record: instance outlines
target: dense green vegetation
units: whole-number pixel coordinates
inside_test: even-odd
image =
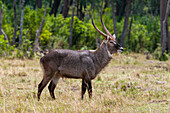
[[[20,10],[19,5],[17,5],[18,23],[18,27],[16,39],[16,43],[12,46],[12,38],[14,34],[14,16],[13,2],[10,3],[10,0],[5,1],[2,3],[3,0],[0,3],[0,8],[3,3],[3,14],[2,27],[7,36],[9,41],[9,45],[8,46],[7,41],[3,41],[4,37],[2,34],[0,37],[0,56],[7,56],[12,55],[15,57],[21,57],[26,56],[30,57],[34,56],[33,53],[33,47],[37,29],[39,29],[43,16],[45,9],[45,4],[49,4],[49,1],[43,0],[42,4],[42,8],[34,8],[34,1],[26,1],[24,10],[23,33],[22,37],[23,41],[21,48],[18,44],[20,31]],[[144,1],[143,3],[145,7],[139,7],[138,9],[142,13],[137,13],[132,17],[133,21],[130,34],[130,40],[128,36],[129,32],[127,32],[125,42],[125,51],[130,52],[137,52],[154,53],[155,50],[157,50],[156,48],[160,47],[160,18],[159,14],[154,15],[149,12],[151,7],[149,2]],[[65,49],[69,48],[70,25],[71,19],[71,8],[66,18],[64,18],[62,14],[57,13],[55,18],[54,14],[50,15],[51,8],[49,7],[47,10],[47,14],[45,18],[45,22],[39,39],[40,44],[40,48],[44,50],[47,49],[63,48]],[[86,13],[85,17],[80,20],[79,16],[74,16],[73,31],[73,44],[72,49],[96,49],[97,45],[96,42],[96,38],[104,39],[99,34],[93,27],[91,23],[91,19],[90,15],[92,11],[91,8],[91,3],[89,2],[85,10],[84,8],[84,13]],[[111,12],[112,8],[109,4],[103,11],[104,12],[103,17],[105,24],[110,32],[114,34],[112,14]],[[102,1],[99,1],[97,4],[95,1],[94,14],[93,13],[96,26],[101,30],[104,31],[101,24],[100,20],[99,11],[100,10],[98,5],[100,5]],[[122,34],[124,24],[125,16],[116,16],[117,22],[117,30],[118,42],[120,42],[120,38]],[[138,6],[133,4],[133,8]],[[129,24],[131,20],[131,17],[129,17]],[[15,3],[19,4],[19,0]],[[152,8],[159,6],[157,5]],[[129,31],[129,26],[127,30]]]

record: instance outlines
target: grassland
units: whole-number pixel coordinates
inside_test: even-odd
[[[110,64],[100,73],[96,79],[92,81],[93,89],[93,98],[89,100],[87,92],[83,101],[81,99],[81,80],[75,79],[60,79],[55,91],[56,100],[52,100],[49,94],[47,87],[43,90],[40,101],[37,101],[36,92],[37,94],[37,87],[39,83],[42,79],[42,72],[39,63],[39,59],[28,60],[28,59],[23,60],[17,59],[7,59],[1,58],[0,61],[0,113],[11,112],[23,112],[50,113],[54,112],[59,113],[63,112],[68,113],[74,112],[78,113],[81,112],[86,113],[93,112],[123,112],[125,113],[142,112],[158,113],[163,112],[170,112],[170,60],[163,62],[151,59],[146,61],[145,55],[137,54],[131,54],[127,55],[124,54],[120,55],[114,55],[114,58]]]

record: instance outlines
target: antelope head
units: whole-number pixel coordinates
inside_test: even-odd
[[[118,51],[119,52],[123,52],[123,47],[121,47],[121,46],[116,40],[116,35],[115,34],[111,35],[111,34],[107,29],[103,22],[102,17],[101,15],[100,19],[101,17],[101,22],[104,29],[107,34],[107,35],[98,29],[95,25],[93,19],[93,15],[92,17],[92,23],[94,27],[101,35],[105,37],[104,42],[105,43],[107,44],[107,48],[111,54],[112,54]]]

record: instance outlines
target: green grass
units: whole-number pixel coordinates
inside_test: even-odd
[[[123,55],[114,55],[114,58],[108,66],[92,81],[93,89],[93,94],[92,99],[89,99],[87,92],[83,101],[81,99],[81,80],[75,79],[60,79],[55,91],[56,100],[52,100],[47,87],[43,90],[40,101],[37,101],[36,92],[37,94],[37,87],[42,79],[42,71],[40,67],[38,59],[30,60],[8,59],[0,58],[0,113],[7,112],[36,112],[40,113],[59,112],[81,112],[85,113],[94,112],[122,112],[126,113],[137,112],[149,112],[153,113],[164,112],[170,112],[170,60],[163,62],[151,59],[152,60],[146,60],[145,55],[137,54],[131,54],[127,55],[121,54]]]

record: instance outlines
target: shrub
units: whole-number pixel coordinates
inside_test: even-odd
[[[6,40],[4,40],[4,36],[2,35],[0,35],[0,55],[1,57],[6,56],[12,55],[12,51],[14,48],[14,46],[12,46],[8,45],[8,41]]]
[[[161,47],[159,43],[158,46],[155,50],[153,54],[153,57],[158,60],[163,61],[164,61],[168,60],[169,55],[165,52],[162,54]]]

